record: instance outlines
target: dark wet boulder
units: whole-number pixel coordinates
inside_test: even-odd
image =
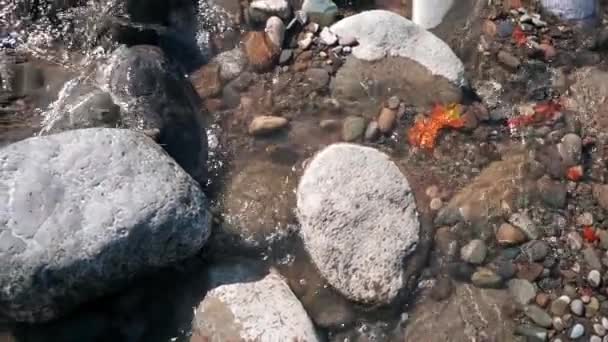
[[[35,322],[49,320],[65,314],[85,302],[113,292],[125,286],[133,279],[191,256],[200,250],[210,234],[210,218],[206,198],[199,185],[154,142],[142,134],[122,129],[92,128],[27,139],[10,145],[0,150],[0,201],[4,204],[0,214],[0,313],[17,321]]]
[[[46,133],[59,132],[72,129],[95,127],[116,127],[148,132],[158,132],[154,136],[159,144],[197,181],[204,182],[206,173],[207,141],[199,99],[190,83],[165,57],[160,49],[152,46],[137,46],[132,48],[120,47],[110,58],[109,62],[101,68],[98,86],[84,81],[87,77],[68,82],[62,92],[62,96],[45,115],[46,123],[42,131]],[[120,113],[116,113],[116,105],[120,106]],[[99,89],[107,89],[107,94]]]
[[[123,112],[127,114],[122,117],[123,124],[127,126],[145,130],[156,129],[160,131],[159,142],[176,161],[190,174],[196,179],[201,181],[205,174],[207,153],[207,140],[201,115],[202,111],[199,99],[191,84],[166,59],[160,49],[150,46],[136,46],[131,48],[117,50],[112,58],[107,86],[117,102],[123,104]]]
[[[132,20],[136,22],[147,23],[154,23],[158,24],[169,25],[171,20],[171,14],[179,11],[188,10],[194,10],[198,1],[194,0],[126,0],[126,9]]]

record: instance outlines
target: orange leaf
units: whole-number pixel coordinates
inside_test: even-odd
[[[566,175],[567,179],[572,181],[577,182],[583,177],[583,170],[582,166],[573,166],[568,169]]]
[[[451,128],[460,128],[464,125],[464,121],[460,118],[461,107],[457,104],[453,104],[447,106],[437,105],[433,108],[428,119],[424,119],[417,122],[414,125],[408,132],[408,140],[410,145],[420,147],[426,149],[433,149],[435,146],[437,137],[442,129],[450,127]]]

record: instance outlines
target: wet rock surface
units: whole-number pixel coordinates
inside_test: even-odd
[[[7,191],[3,193],[3,203],[9,204],[1,219],[6,225],[1,235],[3,268],[2,293],[3,313],[19,321],[46,321],[64,314],[84,302],[122,288],[134,277],[193,255],[200,250],[210,233],[210,216],[207,210],[207,200],[197,184],[152,141],[144,135],[118,129],[86,129],[24,140],[1,150],[1,185]]]
[[[195,179],[204,184],[206,180],[207,140],[196,95],[190,83],[186,81],[157,48],[149,46],[140,46],[132,48],[121,48],[112,55],[107,65],[101,68],[98,83],[87,83],[83,78],[78,78],[64,86],[63,94],[45,115],[46,119],[42,132],[46,134],[81,128],[98,127],[127,128],[142,132],[157,130],[156,138],[159,144]],[[100,91],[98,87],[108,89],[107,93]]]
[[[225,211],[224,220],[222,224],[222,232],[235,239],[237,243],[252,248],[267,247],[273,240],[283,238],[293,230],[295,197],[292,191],[296,184],[295,175],[285,166],[276,165],[270,162],[249,163],[242,169],[238,171],[228,183],[227,190],[223,196],[223,207]]]
[[[468,341],[472,339],[483,338],[491,340],[512,340],[514,325],[508,318],[504,308],[510,298],[503,291],[488,289],[479,289],[471,285],[462,284],[457,286],[453,295],[445,301],[435,302],[427,300],[417,304],[411,315],[412,317],[405,331],[405,340],[446,341]],[[429,334],[430,330],[434,333]]]
[[[502,216],[505,211],[514,211],[521,200],[534,196],[535,188],[527,178],[531,175],[526,171],[529,166],[527,156],[520,154],[506,156],[504,160],[495,162],[489,165],[479,176],[452,198],[445,208],[441,210],[436,219],[436,224],[452,224],[462,220],[473,223],[482,229],[491,221]],[[513,182],[519,186],[512,187]]]
[[[362,60],[371,61],[378,60],[388,56],[398,56],[411,59],[427,68],[434,75],[444,77],[449,81],[459,85],[464,83],[464,69],[462,63],[449,47],[434,35],[414,24],[408,20],[392,12],[379,10],[374,10],[361,13],[344,19],[333,25],[330,30],[338,36],[350,36],[355,38],[359,44],[353,48],[353,56]]]
[[[267,275],[254,273],[256,265],[239,264],[227,266],[220,265],[210,270],[210,277],[211,289],[197,308],[193,324],[193,334],[189,341],[196,342],[210,340],[249,340],[253,339],[270,340],[295,340],[318,341],[315,329],[306,312],[285,281],[277,272],[272,270]]]
[[[368,98],[386,98],[396,95],[408,103],[418,106],[426,106],[436,102],[443,103],[459,102],[462,97],[461,90],[446,80],[433,75],[419,63],[402,57],[389,57],[375,61],[364,61],[351,56],[346,61],[331,83],[332,95],[340,99],[353,102]],[[370,110],[369,104],[356,104],[366,111]]]

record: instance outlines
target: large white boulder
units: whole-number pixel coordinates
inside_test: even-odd
[[[428,69],[433,75],[442,76],[453,83],[461,85],[465,84],[464,67],[462,63],[447,44],[433,34],[409,20],[395,13],[383,10],[370,10],[343,19],[331,26],[331,31],[340,37],[355,37],[359,45],[353,48],[353,54],[356,58],[368,61],[375,61],[388,56],[409,58],[419,63]]]
[[[350,300],[374,305],[391,303],[403,288],[406,281],[404,273],[406,258],[414,251],[419,239],[419,223],[414,198],[408,181],[388,156],[374,149],[351,144],[333,144],[316,155],[307,167],[300,181],[297,191],[297,213],[301,226],[300,234],[312,260],[328,283]]]
[[[122,129],[92,128],[27,139],[0,149],[0,274],[0,300],[2,313],[18,321],[46,321],[67,313],[83,303],[112,293],[127,285],[132,279],[191,256],[200,250],[210,234],[211,217],[205,196],[196,182],[151,139],[142,134]]]
[[[212,288],[196,309],[192,326],[194,331],[190,342],[201,341],[258,341],[263,342],[286,341],[298,341],[317,342],[318,338],[313,324],[303,307],[284,280],[274,269],[267,274],[261,274],[256,264],[248,262],[240,262],[232,265],[219,265],[212,268],[208,273],[208,279]]]

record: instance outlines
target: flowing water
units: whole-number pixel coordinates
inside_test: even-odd
[[[298,74],[270,72],[254,76],[252,87],[237,96],[241,106],[212,112],[207,116],[211,176],[207,189],[214,203],[217,225],[236,219],[222,214],[228,198],[251,198],[238,214],[253,222],[259,212],[264,223],[282,228],[267,249],[231,251],[214,248],[174,269],[137,282],[125,292],[89,305],[68,319],[41,326],[18,326],[16,332],[25,341],[44,341],[44,336],[65,333],[66,328],[86,330],[102,321],[106,339],[131,333],[134,341],[188,341],[193,309],[204,294],[200,273],[207,263],[237,256],[253,258],[277,267],[288,280],[291,287],[316,322],[343,320],[343,325],[321,330],[331,341],[379,341],[402,340],[401,334],[408,320],[408,299],[390,307],[371,309],[349,302],[329,287],[314,269],[296,234],[297,224],[293,211],[295,187],[308,158],[325,146],[341,140],[341,130],[335,127],[321,128],[319,122],[325,120],[340,120],[359,111],[333,102],[327,94],[315,92]],[[66,7],[58,11],[37,1],[0,0],[0,42],[2,57],[0,76],[2,80],[9,80],[16,59],[23,59],[21,74],[23,93],[16,92],[4,81],[0,94],[0,146],[35,135],[53,117],[40,115],[59,97],[67,81],[104,58],[116,46],[99,34],[108,20],[120,11],[112,1],[91,0],[82,6],[69,8],[65,0]],[[425,190],[431,185],[438,185],[448,196],[479,173],[482,168],[500,157],[493,145],[508,144],[510,137],[502,126],[489,129],[489,137],[497,144],[480,144],[461,134],[448,132],[433,155],[413,153],[407,149],[404,129],[369,144],[389,153],[408,176],[417,198],[426,244],[430,243],[433,232],[431,211],[426,200]],[[171,37],[174,32],[180,39],[170,39],[159,43],[167,53],[182,63],[186,73],[210,58],[212,49],[202,49],[191,53],[179,46],[216,46],[225,51],[237,45],[246,23],[235,20],[225,8],[240,7],[238,1],[227,1],[221,5],[201,1],[195,13],[178,13],[166,29],[142,22],[138,30],[161,30]],[[251,138],[243,124],[253,113],[278,112],[290,119],[290,130],[264,138]],[[409,15],[407,3],[383,0],[375,4],[362,4],[363,7],[379,7],[399,9],[402,14]],[[430,287],[435,270],[427,269],[421,277],[419,288]],[[384,99],[370,93],[363,106],[378,108]],[[402,118],[399,127],[410,127],[415,112]],[[344,11],[359,11],[360,7],[344,4]],[[238,175],[256,181],[234,182]]]

